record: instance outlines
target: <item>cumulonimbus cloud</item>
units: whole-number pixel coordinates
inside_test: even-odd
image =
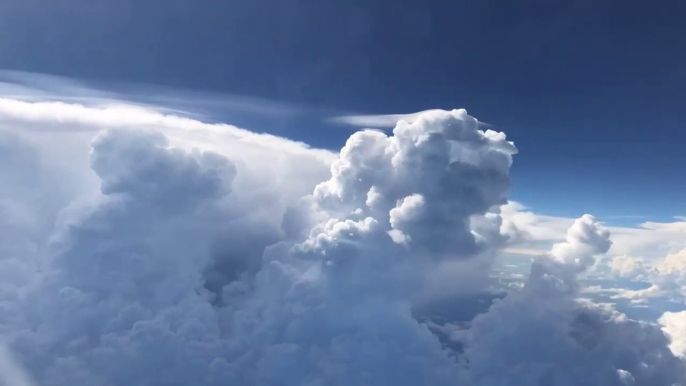
[[[338,154],[272,136],[261,135],[227,125],[213,125],[138,108],[96,108],[63,103],[30,102],[0,99],[0,149],[15,149],[1,155],[0,173],[8,186],[0,192],[3,213],[12,213],[11,221],[0,219],[1,234],[12,234],[14,243],[0,246],[1,305],[0,332],[17,360],[41,385],[351,385],[494,385],[509,384],[668,385],[684,381],[684,363],[670,352],[668,339],[658,326],[638,322],[578,300],[578,276],[610,248],[609,233],[589,215],[576,220],[560,242],[534,264],[526,286],[470,319],[455,347],[412,313],[415,296],[428,288],[436,269],[457,261],[484,263],[459,265],[487,287],[489,260],[514,234],[503,219],[515,147],[502,133],[485,130],[463,110],[425,112],[411,122],[399,122],[390,135],[374,131],[355,132]],[[60,193],[50,198],[25,192],[51,188]],[[51,179],[57,169],[64,177]],[[65,130],[78,125],[82,131]]]

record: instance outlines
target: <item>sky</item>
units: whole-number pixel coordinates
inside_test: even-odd
[[[342,1],[311,2],[292,0],[207,0],[199,7],[196,1],[81,1],[3,0],[0,5],[0,68],[60,75],[97,82],[150,84],[255,97],[305,106],[312,111],[275,124],[252,118],[238,122],[255,130],[271,132],[325,148],[337,149],[350,133],[324,125],[319,118],[332,114],[399,114],[434,108],[461,108],[507,132],[523,150],[513,171],[515,181],[512,196],[555,215],[577,216],[584,212],[575,203],[602,216],[641,216],[662,222],[677,214],[686,214],[682,192],[686,184],[684,173],[677,173],[678,165],[686,163],[683,129],[686,79],[686,55],[679,42],[686,38],[683,26],[684,5],[670,1],[530,1]]]
[[[686,181],[683,125],[686,94],[684,6],[668,1],[325,1],[266,0],[82,1],[0,0],[0,386],[361,385],[571,386],[576,385],[686,385]]]

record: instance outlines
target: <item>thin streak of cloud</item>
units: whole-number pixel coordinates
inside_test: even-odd
[[[260,98],[222,93],[179,89],[156,85],[132,84],[124,83],[96,84],[64,77],[35,73],[4,70],[0,70],[0,97],[33,102],[44,102],[55,101],[79,103],[88,106],[102,106],[128,104],[155,110],[161,112],[173,113],[188,116],[211,116],[214,112],[229,113],[242,113],[286,117],[310,112],[314,109],[303,106]]]
[[[538,257],[546,255],[548,251],[544,249],[524,248],[519,248],[513,247],[511,248],[504,248],[502,251],[503,253],[508,254],[520,256],[534,257]]]
[[[644,219],[648,216],[640,215],[611,215],[609,216],[600,216],[597,218],[602,219]]]
[[[403,114],[391,114],[369,115],[346,115],[329,118],[326,121],[330,123],[346,125],[355,127],[376,128],[391,128],[395,126],[398,121],[403,120],[412,123],[422,114],[428,112],[437,111],[437,109],[431,109],[413,113]],[[492,128],[493,126],[484,122],[479,122],[480,128]]]

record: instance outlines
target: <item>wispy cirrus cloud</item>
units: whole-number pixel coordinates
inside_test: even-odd
[[[0,70],[0,97],[26,101],[58,101],[84,104],[88,106],[135,105],[162,112],[194,117],[211,116],[219,111],[223,114],[239,113],[266,116],[284,117],[309,113],[316,110],[306,106],[267,99],[234,94],[174,88],[158,85],[134,84],[122,82],[94,82],[46,74],[18,71]]]
[[[351,126],[355,127],[374,128],[391,128],[395,126],[398,121],[403,120],[409,123],[413,122],[424,113],[439,111],[438,109],[430,109],[412,113],[380,114],[344,115],[328,118],[327,121],[331,123]],[[490,128],[493,126],[484,122],[477,121],[480,128]]]

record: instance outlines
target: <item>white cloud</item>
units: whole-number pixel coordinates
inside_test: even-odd
[[[95,106],[116,105],[125,104],[162,112],[195,117],[218,112],[235,114],[242,113],[283,118],[312,112],[311,108],[293,104],[246,96],[190,90],[182,90],[155,85],[127,84],[99,84],[52,75],[19,71],[0,70],[0,96],[11,99],[34,102],[60,101]]]
[[[668,254],[677,252],[686,247],[686,239],[683,232],[686,227],[686,222],[678,220],[670,223],[645,222],[633,227],[608,226],[613,244],[608,253],[611,257],[630,256],[649,261],[660,259]],[[565,235],[565,229],[571,225],[574,220],[569,218],[543,215],[535,213],[520,203],[510,201],[507,205],[502,207],[503,224],[502,231],[510,236],[511,242],[509,246],[513,252],[523,254],[528,250],[533,255],[539,254],[547,249],[554,243],[564,239]]]
[[[522,244],[520,242],[541,242],[553,243],[563,239],[569,226],[574,222],[575,219],[541,215],[532,212],[529,208],[518,202],[510,201],[501,208],[503,219],[502,231],[511,237],[512,244]],[[544,248],[539,249],[545,251],[549,245]]]
[[[418,301],[487,289],[492,259],[510,236],[521,247],[529,238],[552,239],[559,233],[560,223],[548,218],[552,233],[536,218],[506,204],[510,168],[516,149],[501,133],[480,130],[478,122],[463,110],[426,112],[410,123],[401,121],[390,135],[368,130],[353,134],[339,154],[221,124],[209,124],[138,107],[98,107],[52,102],[29,102],[3,98],[0,105],[0,151],[1,208],[0,236],[17,242],[0,244],[0,332],[19,361],[41,385],[319,385],[382,384],[403,385],[580,384],[663,384],[684,380],[683,363],[671,355],[661,329],[579,301],[577,276],[594,263],[594,256],[610,249],[609,235],[590,215],[572,222],[560,242],[535,263],[525,288],[506,297],[462,329],[448,328],[455,342],[469,345],[466,350],[445,347],[433,328],[417,320],[412,310]],[[466,301],[450,307],[465,309]],[[46,199],[45,191],[57,192]]]
[[[609,227],[613,235],[614,248],[610,251],[612,255],[629,255],[643,258],[649,261],[661,258],[668,254],[677,252],[682,249],[686,248],[686,238],[684,238],[684,229],[686,229],[686,222],[682,221],[673,221],[675,222],[664,223],[648,222],[639,224],[637,227]]]
[[[444,259],[468,257],[487,246],[489,223],[500,219],[497,215],[484,216],[476,234],[469,227],[469,218],[485,213],[504,200],[513,148],[495,133],[481,132],[464,110],[428,115],[413,125],[400,126],[394,138],[367,131],[353,136],[331,168],[332,177],[315,188],[311,181],[324,180],[332,154],[279,138],[255,134],[227,125],[211,125],[137,108],[97,108],[61,103],[0,100],[0,119],[8,123],[5,130],[43,158],[75,153],[88,154],[84,139],[92,138],[89,173],[77,168],[76,180],[98,182],[100,192],[85,190],[90,201],[67,205],[56,214],[56,226],[41,238],[40,272],[4,294],[15,311],[2,327],[21,361],[43,384],[210,384],[230,382],[262,384],[278,383],[288,368],[288,384],[324,383],[333,384],[403,382],[431,379],[433,384],[448,383],[457,369],[436,338],[411,316],[412,289],[421,287],[429,267]],[[393,224],[410,238],[408,245],[395,244],[386,233],[393,229],[390,213],[398,200],[415,194],[427,198],[414,215],[403,215]],[[288,208],[311,213],[293,225],[315,224],[305,241],[287,239],[302,232],[278,229]],[[456,240],[426,232],[425,226],[439,222]],[[370,187],[376,186],[382,198],[373,209],[365,204]],[[59,151],[44,151],[61,138],[80,138]],[[404,370],[391,376],[382,364],[399,363]],[[454,145],[469,141],[472,152],[455,152]],[[65,174],[74,173],[69,166],[83,160],[81,155],[63,166]],[[356,356],[361,351],[378,356],[375,363]],[[19,268],[4,264],[5,273],[16,276]],[[455,188],[468,192],[460,198],[449,193]],[[260,252],[270,246],[261,265]],[[76,124],[82,131],[68,130]],[[8,197],[14,203],[20,195]]]
[[[96,131],[108,128],[123,128],[156,129],[162,131],[176,145],[188,148],[193,147],[237,152],[242,150],[239,146],[230,147],[232,140],[269,150],[285,150],[291,153],[313,156],[323,161],[332,161],[331,153],[323,150],[311,149],[307,145],[267,134],[259,134],[225,124],[208,124],[193,119],[164,114],[151,110],[135,106],[125,105],[102,107],[90,107],[82,105],[59,102],[27,102],[0,97],[0,122],[7,126],[18,123],[22,123],[21,131],[39,130],[51,133],[62,131]],[[50,122],[51,126],[45,126],[44,122]],[[33,127],[31,123],[38,124]]]
[[[670,337],[671,341],[670,348],[674,354],[683,358],[686,357],[686,311],[680,312],[667,312],[660,318],[659,322],[662,326],[666,334]]]
[[[596,260],[592,269],[583,274],[587,280],[608,280],[616,282],[608,284],[611,288],[606,288],[607,299],[634,308],[642,305],[655,311],[658,315],[668,309],[674,310],[677,305],[686,299],[686,281],[683,276],[686,270],[681,261],[683,252],[686,248],[686,240],[683,236],[684,222],[676,218],[676,221],[665,223],[645,222],[633,227],[607,227],[611,234],[612,246],[606,256]],[[510,242],[504,252],[531,258],[543,254],[546,247],[563,238],[560,229],[571,221],[566,218],[538,215],[532,212],[519,203],[510,202],[502,208],[503,222],[502,231],[510,236]],[[650,319],[654,321],[655,315],[651,313]],[[645,283],[649,286],[640,289]],[[621,284],[615,281],[624,280]]]
[[[218,320],[222,313],[211,304],[222,304],[222,287],[245,276],[252,277],[260,268],[260,257],[265,247],[284,238],[281,228],[281,214],[315,186],[309,175],[289,164],[291,172],[283,171],[281,177],[298,176],[299,186],[272,177],[287,163],[276,164],[280,156],[297,163],[302,154],[288,154],[288,140],[280,150],[254,148],[252,156],[275,165],[246,164],[245,158],[233,162],[217,152],[189,151],[175,147],[157,130],[119,129],[99,134],[92,144],[91,166],[101,184],[102,193],[86,206],[74,206],[63,210],[55,228],[42,241],[41,270],[30,276],[29,283],[21,282],[3,292],[3,300],[13,311],[4,317],[2,325],[20,359],[43,384],[170,384],[170,378],[181,384],[201,384],[210,371],[207,367],[213,358],[227,352],[223,349],[213,353],[211,344],[222,342]],[[308,168],[326,173],[327,163],[318,161],[320,152],[304,153]],[[157,357],[164,365],[178,368],[167,376],[141,366],[155,367],[150,359]],[[22,266],[3,259],[2,274],[16,278]],[[161,357],[164,344],[174,345],[178,350]],[[207,361],[202,367],[192,363],[196,360]],[[230,194],[232,189],[242,189],[239,195]],[[43,352],[53,353],[42,361]],[[223,145],[238,146],[227,141]]]
[[[401,120],[412,123],[422,115],[422,114],[439,111],[438,109],[431,109],[414,113],[404,114],[388,114],[366,115],[345,115],[329,118],[328,121],[334,123],[366,128],[392,128]],[[492,126],[483,122],[478,122],[479,126],[486,129]]]
[[[622,384],[627,386],[631,386],[635,384],[635,379],[631,373],[627,371],[618,368],[617,372],[619,379]]]
[[[366,115],[350,115],[334,117],[329,119],[330,122],[349,125],[358,127],[375,128],[393,128],[399,120],[404,120],[409,123],[413,122],[422,114],[428,112],[437,111],[439,110],[426,110],[415,113],[405,114]]]
[[[668,255],[662,259],[649,261],[649,262],[638,259],[625,257],[618,257],[613,259],[611,264],[620,268],[615,271],[621,276],[640,279],[652,283],[649,288],[638,290],[626,290],[616,295],[616,298],[630,299],[635,302],[644,302],[656,298],[663,298],[670,301],[683,302],[686,300],[686,248],[676,253]]]
[[[248,243],[258,235],[266,238],[257,244],[271,243],[278,240],[282,225],[281,215],[329,174],[329,165],[336,155],[328,151],[313,149],[304,144],[273,136],[253,133],[230,125],[205,123],[186,118],[176,117],[137,107],[95,107],[55,102],[30,102],[0,99],[0,159],[0,172],[6,185],[0,191],[0,211],[12,215],[0,217],[0,223],[10,222],[12,226],[2,232],[0,239],[12,241],[0,244],[0,253],[3,248],[13,248],[12,255],[18,255],[18,248],[37,259],[44,253],[41,243],[45,242],[56,221],[69,216],[76,209],[62,210],[68,207],[79,206],[81,201],[96,199],[99,194],[101,181],[90,167],[89,153],[91,140],[99,131],[117,129],[163,132],[171,148],[188,151],[195,150],[217,153],[232,159],[238,172],[233,186],[243,194],[233,196],[231,202],[222,205],[235,216],[243,217],[241,221],[253,222],[255,226],[244,230],[245,234],[233,236],[234,241],[251,254],[260,253],[259,247]],[[232,255],[242,253],[225,244],[212,246]],[[231,225],[239,229],[243,226],[236,222]]]
[[[668,385],[684,381],[684,363],[672,356],[667,346],[667,339],[656,326],[634,321],[619,313],[578,299],[577,276],[593,264],[594,256],[607,252],[610,246],[609,233],[589,215],[576,220],[567,233],[566,241],[554,245],[548,256],[537,259],[533,264],[529,278],[521,292],[510,293],[505,299],[496,303],[485,313],[475,318],[465,340],[466,348],[465,354],[473,383],[479,385],[527,385],[538,384],[561,385],[625,385],[629,384],[648,385],[659,384]]]
[[[624,255],[620,255],[615,257],[611,259],[610,267],[615,274],[624,277],[639,278],[645,273],[646,269],[642,261],[636,258]]]

